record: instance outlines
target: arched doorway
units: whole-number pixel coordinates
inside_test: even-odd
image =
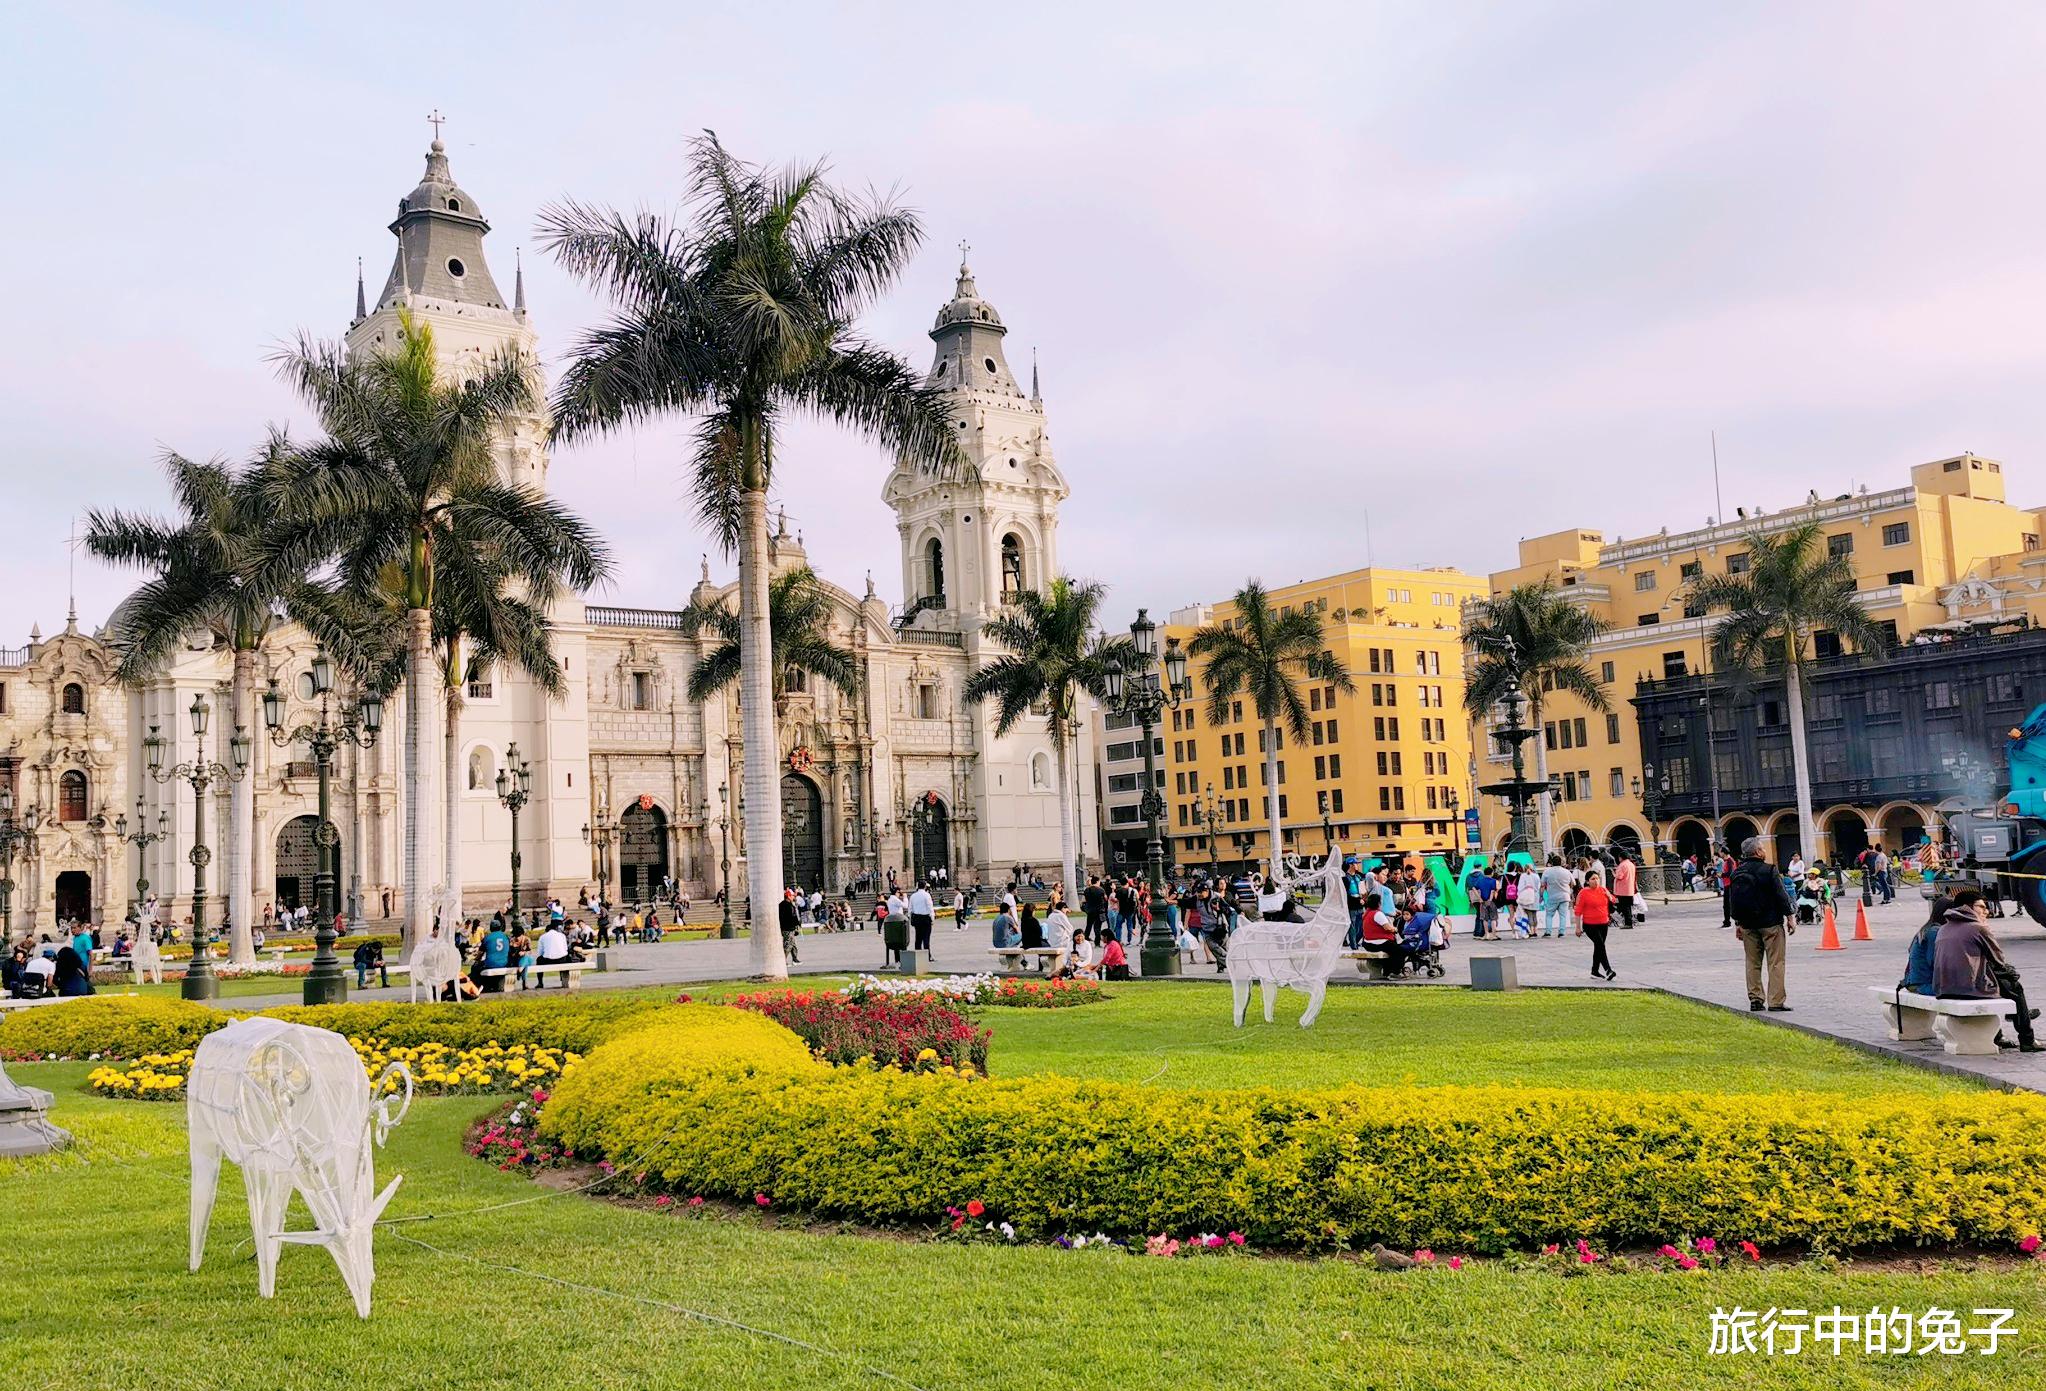
[[[1738,857],[1746,840],[1758,835],[1758,828],[1752,819],[1744,816],[1731,816],[1723,821],[1720,842],[1729,852]]]
[[[1905,804],[1891,808],[1883,814],[1881,822],[1881,836],[1886,848],[1893,854],[1903,854],[1917,847],[1924,839],[1925,821],[1917,808]]]
[[[1867,824],[1858,812],[1842,810],[1833,814],[1825,823],[1825,840],[1829,846],[1828,855],[1829,864],[1852,865],[1857,857],[1867,848],[1869,841]]]
[[[1703,865],[1711,855],[1712,843],[1707,827],[1697,820],[1687,819],[1677,823],[1672,830],[1671,837],[1677,857],[1681,860],[1696,857],[1698,864]]]
[[[1560,838],[1560,848],[1566,857],[1574,857],[1590,850],[1592,846],[1592,839],[1588,832],[1578,827],[1570,827],[1563,831]]]
[[[54,906],[57,919],[63,921],[91,922],[93,915],[91,874],[82,870],[62,871],[56,876],[54,888]]]
[[[782,808],[783,883],[785,887],[799,887],[806,892],[824,887],[824,826],[821,794],[815,784],[793,773],[783,775],[780,785]]]
[[[918,802],[913,816],[911,838],[911,868],[914,879],[921,880],[932,871],[941,868],[949,871],[949,816],[945,804],[933,793],[926,793]]]
[[[662,880],[668,873],[668,838],[665,814],[647,798],[630,805],[620,818],[619,851],[620,901],[626,903],[648,902],[654,898]]]
[[[1641,833],[1629,823],[1618,823],[1607,831],[1607,847],[1616,855],[1625,855],[1632,858],[1641,859],[1643,854]]]
[[[274,885],[275,905],[279,911],[305,906],[317,907],[315,896],[320,864],[317,834],[319,819],[314,815],[302,815],[289,821],[280,829],[276,844]]]

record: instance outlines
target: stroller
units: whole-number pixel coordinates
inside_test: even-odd
[[[1409,969],[1416,972],[1424,972],[1431,977],[1443,977],[1446,969],[1440,964],[1441,946],[1434,939],[1434,928],[1438,918],[1436,914],[1423,911],[1413,914],[1400,926],[1400,944]]]

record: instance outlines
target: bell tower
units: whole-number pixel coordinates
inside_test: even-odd
[[[1003,343],[1007,330],[995,308],[980,296],[963,247],[953,298],[940,309],[931,332],[936,352],[925,385],[943,391],[965,462],[954,473],[932,474],[899,462],[885,484],[884,497],[897,514],[905,601],[897,625],[971,631],[1019,588],[1043,589],[1057,574],[1057,508],[1070,491],[1052,456],[1034,363],[1027,395],[1007,362]]]

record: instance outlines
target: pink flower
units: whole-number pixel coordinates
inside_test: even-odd
[[[1704,1254],[1712,1254],[1716,1252],[1717,1248],[1716,1240],[1709,1237],[1697,1239],[1694,1244],[1697,1251]]]
[[[1681,1254],[1675,1259],[1679,1268],[1687,1271],[1699,1268],[1700,1262],[1694,1257],[1687,1254]]]
[[[1453,1256],[1449,1258],[1448,1265],[1451,1270],[1461,1270],[1463,1266],[1463,1259],[1459,1256]]]
[[[951,1226],[951,1230],[956,1231],[960,1230],[964,1223],[966,1217],[962,1214],[954,1217]]]
[[[548,1101],[549,1093],[544,1090],[536,1090],[532,1094],[532,1099],[536,1104]]]
[[[1542,1249],[1542,1254],[1546,1256],[1559,1254],[1561,1245],[1552,1243],[1545,1245]]]
[[[693,1196],[687,1201],[687,1206],[694,1208],[702,1206],[706,1200],[701,1196]]]
[[[1413,1258],[1419,1263],[1432,1263],[1436,1259],[1432,1250],[1427,1248],[1419,1248],[1413,1254]]]
[[[2031,1254],[2040,1250],[2042,1245],[2042,1237],[2037,1234],[2029,1234],[2018,1242],[2019,1250],[2027,1254]]]
[[[1659,1254],[1668,1259],[1674,1260],[1678,1258],[1681,1254],[1675,1246],[1669,1244],[1665,1244],[1659,1248]]]
[[[1211,1235],[1206,1236],[1203,1244],[1210,1249],[1219,1248],[1224,1245],[1224,1238],[1218,1235]]]
[[[1228,1242],[1239,1247],[1246,1245],[1246,1239],[1242,1233],[1232,1230],[1227,1235]]]
[[[613,1165],[609,1160],[605,1160],[599,1162],[599,1167],[607,1176],[616,1172]]]
[[[672,1196],[662,1195],[655,1199],[655,1206],[658,1208],[666,1208],[673,1205]]]

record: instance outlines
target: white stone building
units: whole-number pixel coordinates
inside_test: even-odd
[[[896,467],[881,488],[898,517],[905,604],[891,613],[867,576],[862,593],[829,584],[837,639],[858,656],[864,679],[856,700],[793,679],[779,715],[785,879],[835,892],[859,879],[945,868],[955,882],[1003,878],[1019,864],[1053,872],[1059,857],[1058,794],[1046,721],[1034,717],[997,739],[993,711],[964,702],[962,684],[987,656],[978,626],[1017,590],[1057,575],[1057,510],[1069,491],[1046,437],[1042,400],[1019,386],[1002,352],[1003,325],[962,264],[954,298],[939,311],[930,381],[950,390],[970,466],[947,478]],[[744,893],[740,727],[732,694],[695,706],[683,695],[691,670],[717,639],[680,632],[681,604],[706,597],[736,601],[733,584],[714,584],[707,559],[698,586],[654,609],[559,603],[554,641],[570,690],[553,700],[517,671],[493,670],[465,687],[454,766],[464,900],[473,909],[502,903],[509,888],[512,821],[494,786],[513,749],[532,766],[532,799],[519,818],[522,900],[529,905],[606,881],[626,897],[642,897],[668,874],[701,899],[726,881]],[[141,739],[153,727],[173,743],[167,759],[228,759],[230,654],[197,633],[160,676],[134,691],[113,684],[116,655],[73,621],[59,637],[0,654],[0,778],[44,820],[13,860],[12,928],[44,929],[62,915],[119,919],[141,874],[181,920],[189,911],[193,809],[190,787],[147,777]],[[423,180],[399,202],[394,265],[373,303],[360,283],[346,342],[350,352],[373,352],[395,340],[401,308],[430,324],[451,372],[506,348],[538,350],[518,273],[508,305],[483,254],[489,225],[434,141]],[[309,753],[267,739],[258,706],[240,714],[254,740],[255,836],[250,864],[224,864],[225,785],[210,793],[203,838],[213,847],[208,920],[217,930],[228,880],[248,876],[252,913],[313,898],[316,785]],[[389,703],[379,744],[335,755],[332,813],[340,843],[339,895],[353,915],[377,919],[402,910],[402,691]],[[286,626],[260,654],[258,686],[273,676],[291,698],[290,725],[317,711],[302,679],[315,650],[302,631]],[[508,482],[547,487],[549,423],[534,416],[512,430],[499,455]],[[1075,832],[1083,859],[1096,860],[1091,714],[1073,751]],[[140,849],[119,842],[112,823],[124,813],[132,830],[165,824],[165,840]],[[777,568],[806,564],[801,541],[782,525],[772,543]],[[429,808],[432,882],[445,883],[440,812]],[[216,712],[202,750],[186,715],[195,694]],[[443,712],[434,710],[432,748],[445,752]]]

